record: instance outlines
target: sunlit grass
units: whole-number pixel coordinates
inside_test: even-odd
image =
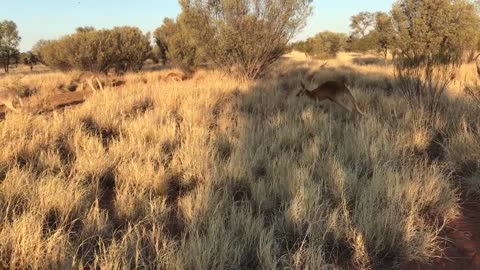
[[[460,188],[479,194],[480,110],[462,96],[442,101],[442,114],[427,127],[395,92],[389,66],[360,66],[352,63],[347,56],[342,55],[320,70],[321,63],[290,59],[278,64],[265,81],[252,82],[240,80],[215,71],[204,71],[189,81],[175,82],[162,80],[169,70],[126,75],[126,86],[97,93],[82,105],[53,113],[36,116],[8,114],[5,121],[0,122],[0,268],[81,268],[87,265],[108,269],[127,268],[180,269],[278,269],[283,268],[320,269],[329,265],[365,269],[396,265],[411,261],[425,262],[441,255],[439,232],[443,225],[458,214]],[[312,86],[332,78],[344,78],[367,116],[353,118],[343,110],[327,102],[319,104],[294,96],[302,79]],[[68,82],[73,74],[51,73],[24,76],[18,83],[39,87],[38,95],[48,95],[58,82]],[[1,81],[13,82],[15,78],[6,76]]]

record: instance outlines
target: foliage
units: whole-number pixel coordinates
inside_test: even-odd
[[[86,27],[77,27],[76,30],[77,33],[89,32],[97,30],[93,27],[89,26],[84,26]]]
[[[181,18],[187,27],[188,37],[192,37],[195,45],[205,53],[207,60],[213,63],[218,67],[233,72],[237,72],[244,77],[255,78],[261,76],[265,69],[278,59],[285,51],[288,43],[302,28],[311,12],[311,0],[290,0],[284,1],[250,0],[241,1],[229,0],[210,1],[206,0],[181,0],[182,10]]]
[[[343,33],[337,33],[328,31],[317,33],[314,37],[313,37],[303,41],[296,42],[290,45],[290,48],[302,52],[306,53],[307,55],[314,56],[318,58],[323,59],[335,58],[338,52],[345,48],[346,43],[347,39],[347,35]]]
[[[439,101],[447,87],[453,80],[465,50],[475,43],[474,35],[478,28],[478,18],[471,3],[461,0],[427,0],[423,1],[409,0],[400,0],[392,7],[392,14],[396,33],[395,38],[395,73],[400,85],[400,89],[409,103],[415,107],[424,106],[427,111],[433,115],[437,114]]]
[[[136,71],[140,70],[144,62],[149,56],[151,52],[151,48],[148,35],[144,35],[137,27],[117,27],[110,30],[96,30],[89,28],[79,28],[76,33],[63,37],[59,40],[47,41],[42,41],[34,47],[34,51],[37,51],[43,63],[53,68],[64,70],[70,70],[74,69],[97,72],[107,72],[111,67],[118,71],[123,70],[127,70]]]
[[[350,26],[352,30],[352,37],[357,38],[365,38],[369,32],[373,29],[375,21],[375,14],[373,13],[364,11],[358,14],[351,16],[350,21],[351,21]]]
[[[381,12],[360,12],[360,13],[351,17],[351,23],[350,25],[352,32],[348,41],[348,49],[352,51],[363,52],[374,50],[382,53],[386,59],[386,57],[392,45],[394,32],[391,18],[387,13]]]
[[[137,27],[128,27],[116,27],[111,32],[114,41],[111,45],[115,45],[117,56],[113,61],[115,62],[114,66],[119,70],[124,70],[139,71],[142,67],[145,60],[149,58],[151,51],[150,39],[151,35],[150,33],[143,34]]]
[[[172,63],[175,65],[183,67],[194,67],[200,64],[205,60],[200,48],[197,45],[189,33],[185,19],[187,19],[182,14],[178,16],[177,21],[169,18],[164,19],[163,25],[154,31],[154,36],[157,47],[158,57],[163,64]]]
[[[383,53],[385,60],[388,54],[388,50],[392,48],[394,37],[394,31],[391,17],[387,14],[383,12],[377,12],[375,16],[375,27],[374,31],[376,35],[376,44],[377,50]]]
[[[19,61],[24,64],[30,66],[30,70],[31,68],[33,71],[33,67],[38,64],[40,60],[39,58],[34,52],[30,51],[29,52],[25,52],[20,54],[19,57]]]
[[[18,32],[16,23],[12,21],[5,20],[0,23],[0,63],[8,74],[9,68],[10,63],[11,65],[12,60],[19,56],[18,46],[21,39]]]
[[[365,53],[369,51],[376,50],[377,50],[378,39],[378,35],[375,31],[371,31],[363,37],[359,38],[358,38],[354,36],[350,36],[347,41],[347,47],[348,51],[351,51]]]

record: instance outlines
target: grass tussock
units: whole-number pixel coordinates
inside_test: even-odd
[[[125,75],[125,86],[97,93],[84,104],[56,113],[37,116],[9,114],[0,126],[0,268],[22,268],[45,269],[100,267],[104,269],[144,268],[155,269],[320,269],[328,267],[366,269],[397,266],[410,261],[426,262],[441,254],[439,233],[443,225],[457,215],[460,188],[479,195],[480,126],[478,122],[479,108],[463,97],[442,100],[442,114],[426,123],[418,120],[423,112],[413,112],[394,90],[394,82],[384,66],[366,65],[358,66],[340,58],[320,70],[316,64],[287,59],[274,68],[267,80],[255,82],[239,80],[214,71],[206,71],[183,82],[161,80],[170,70]],[[366,117],[352,117],[341,109],[327,102],[319,104],[294,95],[302,79],[313,85],[332,78],[344,78],[361,105]],[[62,80],[69,81],[69,74],[48,73],[21,78],[26,85],[43,84],[41,92]]]

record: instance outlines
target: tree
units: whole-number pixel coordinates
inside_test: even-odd
[[[476,61],[480,56],[480,30],[476,30],[473,38],[476,40],[471,48],[469,48],[469,51],[466,57],[467,62],[471,63]],[[476,0],[473,4],[474,4],[476,13],[477,14],[476,18],[473,19],[477,21],[475,25],[479,25],[480,17],[480,0]]]
[[[378,37],[377,33],[375,32],[376,14],[371,12],[364,11],[350,17],[350,22],[351,33],[347,42],[349,50],[359,52],[366,52],[372,50],[376,50]]]
[[[340,33],[336,33],[328,31],[324,31],[326,32],[321,32],[317,34],[314,38],[317,47],[315,51],[317,51],[320,58],[335,58],[338,52],[345,47],[345,45],[347,38],[346,34]]]
[[[159,55],[158,56],[163,65],[168,62],[172,63],[183,68],[194,67],[203,62],[205,58],[200,49],[195,42],[193,38],[189,33],[185,15],[183,14],[178,16],[176,21],[169,18],[164,19],[163,25],[154,31],[154,37],[158,50]]]
[[[393,6],[392,12],[396,34],[395,39],[396,51],[399,56],[403,56],[400,60],[414,60],[412,64],[420,65],[426,63],[438,64],[439,63],[457,63],[462,60],[462,54],[468,47],[473,46],[476,40],[475,35],[479,25],[477,16],[471,3],[463,0],[426,0],[422,1],[414,0],[401,0]]]
[[[164,66],[167,62],[167,54],[170,41],[173,36],[178,30],[178,28],[174,20],[170,18],[165,18],[161,27],[160,27],[155,30],[153,35],[158,49],[158,59]]]
[[[350,27],[352,30],[352,36],[356,38],[364,38],[373,28],[375,20],[375,13],[372,13],[364,11],[352,16],[350,19],[351,23],[350,22]]]
[[[0,62],[3,66],[6,73],[8,73],[11,62],[14,57],[19,55],[18,47],[20,42],[21,38],[18,33],[17,26],[13,21],[9,21],[5,20],[5,21],[0,22]]]
[[[19,50],[18,49],[14,49],[16,50],[13,50],[10,56],[10,60],[9,64],[11,65],[15,65],[15,69],[17,67],[20,61],[20,56],[21,54]]]
[[[204,52],[208,60],[212,62],[218,67],[233,72],[237,72],[241,75],[248,78],[256,78],[262,75],[266,68],[274,62],[285,52],[288,43],[304,26],[307,18],[311,12],[311,0],[290,0],[286,1],[252,0],[239,1],[235,0],[181,0],[182,12],[181,16],[187,26],[187,35],[192,37],[196,46]]]
[[[33,50],[39,55],[42,62],[48,66],[56,69],[65,70],[69,70],[74,69],[97,72],[106,72],[113,67],[117,72],[129,70],[134,71],[140,70],[145,60],[150,56],[151,50],[149,34],[145,35],[136,27],[117,27],[110,30],[99,30],[77,31],[76,33],[62,37],[58,40],[48,41],[41,41],[35,45]]]
[[[455,77],[457,71],[462,62],[462,57],[466,49],[472,46],[475,42],[475,33],[479,27],[478,20],[472,3],[462,0],[401,0],[393,5],[392,12],[395,34],[395,49],[394,53],[395,73],[397,79],[400,83],[400,89],[409,103],[416,108],[423,107],[431,114],[435,115],[439,110],[438,104],[445,90]]]
[[[20,54],[20,61],[24,64],[29,66],[32,71],[33,69],[33,67],[38,64],[40,58],[31,51],[28,52],[25,52]]]
[[[377,44],[378,50],[383,53],[385,60],[387,57],[388,51],[391,47],[393,43],[394,37],[394,31],[391,17],[387,14],[383,12],[377,12],[375,16],[375,27],[374,31],[376,34]]]
[[[164,66],[167,62],[168,40],[175,32],[176,27],[175,23],[172,19],[168,18],[164,18],[162,26],[158,27],[153,33],[153,37],[155,40],[157,58]]]
[[[300,41],[292,44],[290,47],[296,50],[306,53],[307,55],[314,56],[318,58],[323,59],[335,58],[337,54],[340,50],[344,49],[346,44],[347,39],[347,35],[343,33],[338,33],[327,31],[322,32],[318,33],[313,37],[309,38],[305,41]]]
[[[352,51],[364,53],[373,50],[377,50],[378,48],[378,36],[377,32],[373,31],[371,31],[363,37],[359,37],[351,36],[347,39],[347,46],[346,46],[349,51]]]
[[[64,71],[68,70],[73,69],[73,67],[67,58],[65,45],[66,41],[65,42],[66,37],[59,40],[40,40],[33,46],[32,51],[39,56],[41,63],[52,68],[57,69]]]
[[[77,33],[89,32],[97,30],[94,27],[90,26],[86,26],[84,27],[77,27],[76,30]]]
[[[134,71],[139,71],[142,67],[145,61],[150,55],[151,51],[150,40],[151,36],[150,33],[143,34],[141,30],[135,27],[126,27],[117,27],[112,30],[110,34],[113,35],[113,40],[112,44],[116,50],[116,53],[112,53],[114,65],[117,71],[125,71],[129,70]]]
[[[290,44],[289,46],[289,50],[294,50],[305,53],[306,55],[313,56],[314,54],[314,48],[313,43],[311,38],[308,38],[310,39],[295,42]]]

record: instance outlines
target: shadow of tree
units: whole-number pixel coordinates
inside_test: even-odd
[[[394,82],[384,74],[363,74],[349,67],[327,68],[312,71],[300,64],[293,64],[276,75],[270,74],[269,80],[257,82],[251,89],[229,96],[228,101],[238,112],[235,121],[241,123],[236,144],[227,145],[229,155],[220,155],[219,164],[225,164],[216,172],[214,189],[222,195],[220,200],[211,202],[217,211],[205,215],[211,220],[226,220],[223,228],[227,242],[240,243],[235,254],[227,254],[232,260],[231,268],[264,267],[274,260],[278,268],[307,267],[318,268],[321,260],[322,266],[333,265],[348,268],[368,267],[379,268],[404,266],[409,260],[426,260],[439,255],[436,236],[441,225],[433,221],[445,218],[455,208],[458,195],[451,185],[448,173],[439,171],[438,163],[429,161],[442,153],[436,135],[431,138],[430,145],[436,145],[436,156],[432,156],[428,147],[426,156],[411,157],[414,153],[404,136],[410,136],[416,123],[410,123],[412,114],[394,90]],[[329,106],[326,113],[319,104],[309,100],[296,98],[293,94],[302,80],[318,83],[327,80],[342,79],[355,89],[355,93],[368,107],[367,117],[353,121],[340,108]],[[420,193],[412,194],[412,188],[430,184],[428,177],[437,177],[439,197]],[[423,250],[411,244],[416,241],[433,241],[434,245]],[[234,263],[233,257],[248,258],[257,254],[255,259]],[[410,219],[419,220],[412,229],[403,226]],[[421,232],[413,239],[409,239],[410,229]],[[446,99],[445,107],[461,105]],[[443,127],[448,134],[458,127]],[[416,201],[431,201],[425,205],[419,206]],[[222,112],[222,108],[216,108],[214,113]],[[446,111],[443,119],[450,119]],[[418,186],[418,177],[424,177]],[[404,145],[399,145],[398,140],[403,140]]]
[[[137,141],[160,158],[154,161],[140,155],[133,146],[128,152],[134,161],[151,166],[155,174],[150,180],[164,177],[166,181],[164,189],[144,191],[151,211],[159,211],[151,216],[142,212],[121,216],[115,208],[120,197],[141,186],[143,181],[128,186],[128,177],[120,178],[117,162],[100,175],[95,192],[100,209],[116,215],[107,218],[106,227],[116,231],[103,234],[102,249],[98,248],[100,240],[94,237],[81,252],[86,254],[86,262],[93,263],[94,255],[100,257],[116,243],[131,243],[124,251],[113,250],[128,255],[121,258],[126,265],[143,264],[158,268],[174,261],[178,268],[191,269],[318,269],[334,265],[341,268],[369,268],[384,269],[403,265],[410,260],[424,260],[439,255],[437,234],[440,226],[434,220],[442,220],[456,207],[457,195],[446,171],[437,162],[447,158],[443,144],[449,138],[434,136],[426,139],[425,155],[417,155],[411,141],[417,130],[424,131],[412,121],[412,114],[394,90],[394,84],[383,74],[364,74],[346,66],[313,70],[298,62],[271,73],[268,79],[247,84],[245,88],[231,89],[232,85],[225,85],[225,91],[210,95],[199,118],[192,112],[195,108],[186,108],[173,104],[164,118],[153,118],[151,132],[142,133],[142,116],[166,111],[156,111],[156,98],[144,98],[131,104],[130,114],[113,110],[107,114],[121,117],[121,129],[109,129],[99,124],[94,111],[91,119],[78,118],[86,133],[106,155],[120,150],[119,145],[126,137],[123,131],[129,123],[138,128],[135,132],[143,135]],[[353,119],[343,110],[327,102],[318,103],[294,96],[301,81],[316,84],[333,79],[345,80],[366,110],[366,117]],[[467,115],[450,112],[464,109],[462,103],[446,100],[444,119],[449,124],[437,125],[447,135],[458,131],[457,120],[464,116],[466,123],[474,123],[476,114]],[[172,126],[172,138],[160,142],[158,129],[167,128],[157,123],[166,122]],[[81,155],[62,146],[63,160],[77,160]],[[46,219],[48,227],[56,227],[58,216],[49,212]],[[27,164],[42,164],[29,153],[21,162]],[[437,161],[426,160],[434,150]],[[193,155],[197,159],[189,164],[187,154]],[[199,138],[193,138],[187,133],[196,131]],[[165,212],[157,210],[158,205],[165,204]],[[172,98],[172,102],[182,99],[182,95]],[[192,205],[187,204],[189,198],[194,198]],[[72,234],[81,234],[82,227]]]

